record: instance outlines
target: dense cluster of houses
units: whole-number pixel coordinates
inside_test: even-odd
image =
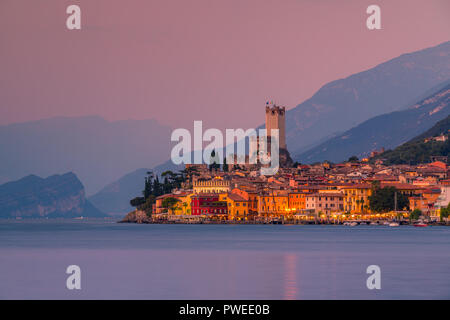
[[[400,212],[407,214],[407,210],[420,209],[423,214],[433,219],[438,219],[440,209],[448,206],[450,199],[450,181],[448,177],[449,169],[445,163],[440,161],[421,165],[399,165],[387,166],[360,161],[337,164],[324,163],[312,165],[299,165],[294,168],[281,168],[275,176],[267,176],[259,175],[259,171],[251,166],[230,167],[229,171],[211,170],[205,165],[190,165],[191,174],[181,188],[157,198],[153,210],[153,215],[158,217],[181,217],[186,218],[205,217],[223,220],[250,220],[270,217],[300,219],[315,219],[319,218],[336,219],[380,219],[392,217]],[[397,208],[397,212],[372,212],[368,201],[374,190],[374,180],[379,187],[392,186],[409,198],[409,207]],[[164,199],[171,197],[177,199],[172,206],[168,207]]]

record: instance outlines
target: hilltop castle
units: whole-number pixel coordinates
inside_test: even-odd
[[[270,105],[266,103],[266,125],[267,135],[270,136],[272,129],[279,129],[279,145],[280,149],[286,149],[285,130],[285,107],[276,106],[275,104]]]
[[[285,119],[285,115],[286,111],[284,106],[277,106],[276,104],[267,102],[266,105],[266,124],[267,136],[270,137],[271,131],[273,129],[279,129],[279,144],[280,166],[283,167],[290,167],[294,164],[287,149],[286,140]],[[268,142],[270,145],[270,138],[268,138]],[[268,146],[268,150],[270,150],[270,146]]]

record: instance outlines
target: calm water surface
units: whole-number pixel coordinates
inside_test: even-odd
[[[355,227],[331,226],[243,225],[152,225],[118,224],[111,221],[61,220],[7,221],[0,222],[0,299],[272,299],[450,299],[450,227],[417,228],[405,226],[394,228],[383,226],[361,226]],[[82,290],[66,290],[66,267],[71,264],[80,265],[82,274]],[[381,290],[368,290],[366,286],[366,267],[373,264],[381,266]]]

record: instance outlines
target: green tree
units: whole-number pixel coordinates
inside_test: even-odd
[[[369,205],[370,209],[376,212],[386,212],[391,211],[397,208],[397,210],[401,210],[408,207],[409,203],[407,196],[401,193],[394,187],[386,187],[382,188],[374,188],[373,192],[371,196],[369,196]],[[397,194],[397,207],[395,204],[395,194]]]
[[[416,209],[414,210],[410,213],[409,218],[411,221],[414,220],[418,220],[421,215],[422,215],[422,211],[420,209]]]
[[[218,157],[216,157],[216,153],[214,148],[211,153],[209,166],[209,170],[211,171],[220,169],[220,166]]]
[[[153,206],[155,202],[156,198],[154,195],[150,195],[145,202],[145,203],[140,206],[139,209],[145,211],[148,217],[149,217],[152,215],[153,211]]]
[[[145,201],[152,193],[153,195],[153,178],[154,176],[152,172],[150,171],[147,172],[147,177],[145,177],[145,181],[143,193],[144,199]]]
[[[163,199],[162,204],[163,207],[169,209],[167,210],[173,211],[177,205],[180,200],[176,198],[172,197],[168,197]]]
[[[196,168],[193,167],[188,169],[177,172],[173,172],[169,170],[162,173],[160,177],[163,177],[163,183],[160,183],[159,176],[154,174],[151,171],[147,172],[147,176],[145,178],[144,190],[142,191],[143,197],[136,197],[130,200],[130,204],[140,210],[144,210],[149,216],[152,214],[153,206],[158,196],[172,192],[172,190],[176,188],[180,188],[182,184],[186,181],[186,178],[199,173],[196,173]]]
[[[444,218],[448,218],[450,214],[450,202],[447,207],[444,207],[440,209],[440,218],[442,222]]]
[[[359,158],[358,157],[354,155],[355,156],[351,156],[348,160],[348,162],[350,162],[354,163],[359,161]]]
[[[294,162],[292,167],[295,168],[296,168],[300,165],[302,164],[297,161],[295,162]]]
[[[137,197],[130,200],[130,205],[134,207],[137,207],[145,203],[145,198],[143,197]]]
[[[222,168],[223,172],[228,172],[228,166],[226,161],[226,157],[224,157]]]

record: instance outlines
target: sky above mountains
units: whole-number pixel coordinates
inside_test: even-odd
[[[351,0],[339,1],[286,0],[282,1],[232,0],[223,1],[197,0],[186,1],[164,0],[153,1],[145,0],[80,0],[75,2],[82,8],[82,31],[70,31],[65,28],[66,7],[75,1],[46,0],[32,1],[2,0],[0,4],[0,63],[2,71],[0,77],[0,125],[57,116],[79,116],[97,114],[109,120],[154,118],[173,127],[192,128],[193,120],[203,120],[207,127],[228,128],[257,126],[264,121],[263,107],[268,99],[292,108],[309,97],[325,83],[367,69],[401,54],[436,45],[450,39],[450,2],[446,0],[418,1],[414,0],[380,1]],[[365,26],[367,6],[375,3],[381,7],[382,30],[369,31]]]

